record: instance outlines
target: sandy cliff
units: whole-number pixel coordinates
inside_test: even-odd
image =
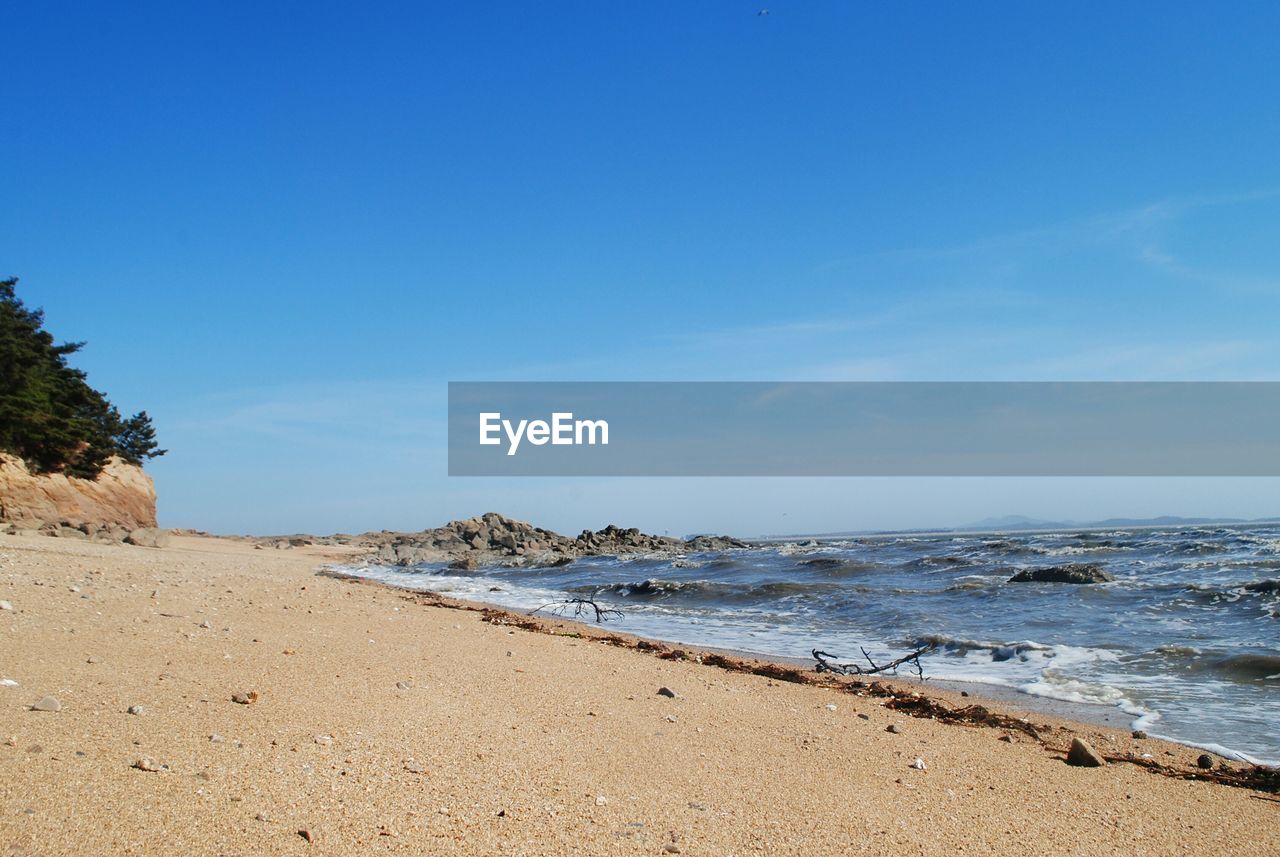
[[[71,527],[134,529],[156,527],[156,493],[152,479],[138,467],[113,457],[96,480],[80,479],[59,474],[33,475],[22,460],[0,452],[0,523],[34,529],[51,524],[65,524]]]

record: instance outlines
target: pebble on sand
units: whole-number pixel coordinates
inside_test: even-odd
[[[837,710],[837,705],[834,703],[829,703],[824,706],[827,711],[834,712]]]
[[[0,610],[9,611],[13,611],[13,606],[9,601],[5,600],[0,600]]]
[[[916,770],[926,771],[927,767],[923,759],[918,757],[908,766]]]
[[[608,799],[603,795],[598,795],[595,799],[595,806],[604,806],[608,804]]]
[[[885,731],[889,733],[898,734],[902,733],[897,724],[892,724],[892,723],[887,726]]]
[[[259,697],[258,691],[253,690],[246,692],[237,692],[232,695],[231,700],[235,703],[243,705],[249,705],[255,703]]]
[[[410,684],[405,681],[398,681],[396,684],[396,688],[399,690],[406,690],[410,689]]]
[[[1214,766],[1214,760],[1212,756],[1208,754],[1201,754],[1197,760],[1197,766],[1203,769],[1212,769]]]
[[[48,694],[36,702],[31,706],[31,710],[35,711],[50,712],[57,712],[61,710],[61,705],[58,699]]]
[[[1069,765],[1087,767],[1100,767],[1106,765],[1106,760],[1086,742],[1079,738],[1073,738],[1066,760]]]
[[[131,715],[142,715],[146,709],[141,705],[136,704],[128,707],[127,713]]]
[[[677,693],[668,687],[664,686],[658,689],[657,694],[669,698],[677,698]]]
[[[161,765],[157,763],[149,757],[142,757],[133,762],[131,767],[146,772],[158,772],[163,769]]]

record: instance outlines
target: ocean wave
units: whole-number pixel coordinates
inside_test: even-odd
[[[567,590],[575,595],[590,594],[607,594],[625,598],[638,598],[648,600],[677,600],[689,602],[730,604],[748,602],[778,600],[796,596],[865,593],[873,590],[867,587],[859,587],[842,584],[795,581],[773,581],[751,584],[706,579],[692,580],[672,580],[657,578],[647,578],[642,580],[599,585],[585,584],[571,587]]]
[[[815,572],[825,577],[840,577],[863,574],[882,568],[876,563],[848,558],[824,556],[801,560],[798,564],[806,570]]]

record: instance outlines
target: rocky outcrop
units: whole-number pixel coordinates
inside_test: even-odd
[[[38,530],[47,534],[75,538],[108,538],[122,541],[131,531],[156,527],[156,494],[153,482],[141,469],[118,458],[111,459],[96,480],[90,480],[55,474],[34,475],[21,459],[0,452],[0,527],[11,531]]]
[[[1046,582],[1076,584],[1093,584],[1115,581],[1114,577],[1099,564],[1093,563],[1074,563],[1056,566],[1027,569],[1018,572],[1008,580],[1012,583],[1037,582]]]
[[[612,525],[596,531],[585,530],[576,537],[569,537],[491,512],[477,517],[451,522],[441,527],[416,533],[372,533],[350,539],[349,544],[361,544],[373,549],[368,558],[371,562],[403,566],[432,562],[447,562],[459,569],[476,568],[486,564],[502,563],[528,565],[562,564],[580,556],[611,555],[634,553],[677,553],[701,550],[721,550],[733,547],[746,547],[745,543],[724,537],[702,537],[689,542],[670,537],[642,533],[638,528],[622,528]]]

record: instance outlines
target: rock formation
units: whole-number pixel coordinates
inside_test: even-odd
[[[153,482],[141,469],[118,458],[112,458],[97,479],[89,480],[57,474],[32,474],[22,459],[0,452],[0,527],[13,532],[28,530],[75,538],[102,538],[121,541],[135,531],[156,527],[156,494]]]
[[[663,552],[668,553],[746,547],[745,543],[725,537],[701,537],[689,542],[680,539],[643,533],[637,528],[624,529],[611,525],[597,531],[585,530],[576,537],[569,537],[491,512],[477,517],[451,522],[441,527],[416,533],[371,533],[351,538],[347,543],[373,548],[368,558],[371,562],[405,566],[428,562],[452,561],[459,568],[471,568],[502,561],[529,565],[563,563],[580,556]]]

